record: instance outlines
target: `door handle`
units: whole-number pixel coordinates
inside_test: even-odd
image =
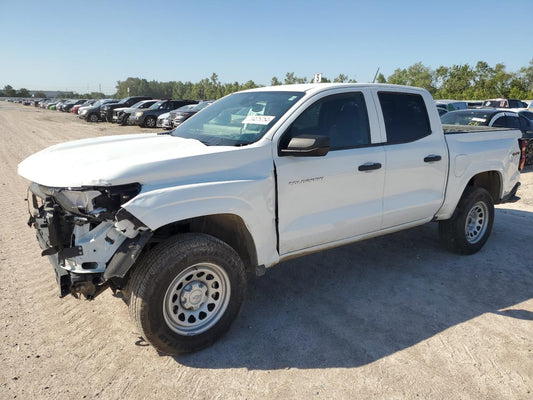
[[[441,160],[443,158],[439,155],[430,155],[424,158],[424,162],[436,162]]]
[[[358,169],[360,171],[367,171],[380,169],[383,166],[379,163],[366,163],[364,164],[359,166]]]

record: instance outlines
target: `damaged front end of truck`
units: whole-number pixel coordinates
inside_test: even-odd
[[[54,267],[61,297],[71,294],[78,298],[81,294],[88,299],[92,299],[109,287],[113,289],[121,288],[127,273],[152,235],[152,231],[126,210],[121,207],[141,192],[141,185],[136,183],[125,185],[102,187],[60,188],[48,187],[33,183],[29,186],[28,201],[30,216],[28,224],[36,229],[36,235],[44,256],[48,256]]]

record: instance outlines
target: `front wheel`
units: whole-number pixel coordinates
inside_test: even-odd
[[[155,118],[151,116],[150,116],[148,117],[147,117],[144,123],[144,126],[148,128],[155,128],[156,126],[156,122],[157,122]]]
[[[230,246],[220,240],[206,234],[183,234],[171,238],[153,248],[141,258],[131,277],[128,290],[130,313],[145,339],[161,352],[172,355],[196,351],[209,346],[227,331],[240,310],[244,298],[246,286],[246,278],[244,266],[239,256]]]
[[[439,222],[439,234],[441,242],[444,246],[455,253],[464,254],[473,254],[480,250],[488,239],[491,233],[494,217],[494,205],[492,197],[485,189],[478,187],[467,187],[457,207],[456,214],[452,219]]]
[[[95,114],[93,113],[89,115],[87,119],[88,121],[93,123],[98,122],[99,119],[97,114]]]

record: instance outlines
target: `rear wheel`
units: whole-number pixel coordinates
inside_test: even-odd
[[[171,238],[155,247],[142,257],[132,275],[128,288],[130,313],[144,338],[160,351],[167,354],[176,354],[196,351],[210,345],[227,331],[240,310],[245,295],[246,281],[244,265],[235,251],[225,243],[211,236],[203,234],[183,234]]]
[[[456,214],[452,219],[439,222],[439,233],[440,239],[445,247],[454,252],[461,254],[473,254],[480,250],[488,239],[491,233],[494,217],[494,204],[491,196],[485,189],[477,187],[467,187],[457,207]]]

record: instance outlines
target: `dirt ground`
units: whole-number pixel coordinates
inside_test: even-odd
[[[172,357],[159,354],[139,336],[122,300],[108,291],[93,301],[81,301],[69,296],[60,300],[53,270],[47,259],[42,257],[33,230],[27,226],[26,191],[28,182],[17,175],[17,164],[30,154],[56,143],[85,137],[147,131],[134,127],[120,127],[107,123],[89,124],[69,114],[0,102],[0,336],[0,399],[145,399],[168,398],[228,399],[533,399],[533,168],[522,173],[521,201],[498,206],[492,235],[483,250],[472,256],[457,256],[439,248],[436,223],[286,262],[269,270],[265,276],[251,279],[244,309],[227,335],[210,348],[188,356]]]

